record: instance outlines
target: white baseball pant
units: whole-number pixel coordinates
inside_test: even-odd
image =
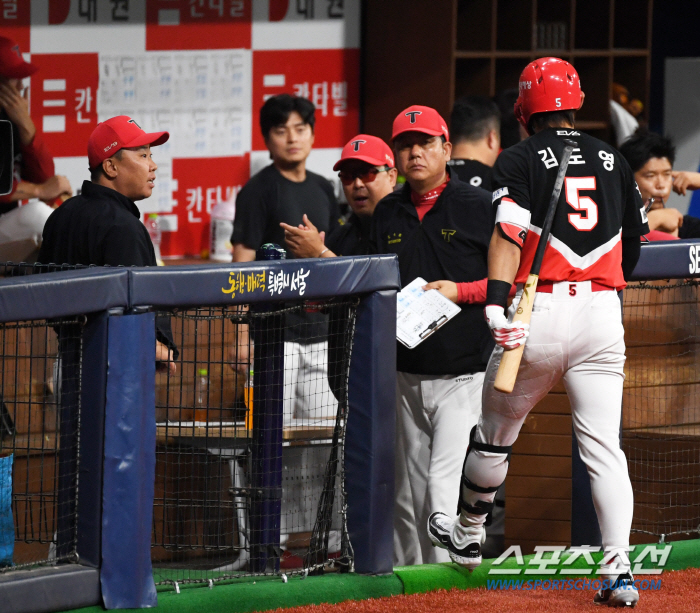
[[[505,394],[495,391],[493,385],[503,352],[502,348],[496,347],[489,361],[483,391],[483,413],[477,428],[475,440],[490,445],[507,447],[513,444],[528,413],[562,377],[571,405],[573,425],[581,456],[588,470],[593,500],[606,550],[627,547],[633,514],[633,495],[625,456],[620,447],[619,432],[621,420],[625,349],[620,300],[614,291],[592,291],[590,282],[562,282],[554,284],[552,293],[536,293],[528,338],[513,393]],[[494,488],[504,482],[508,467],[507,454],[472,450],[465,464],[465,477],[480,488]],[[470,506],[493,502],[494,493],[478,493],[463,486],[463,500]],[[464,525],[480,526],[486,516],[462,511],[461,518]],[[511,317],[519,302],[520,291],[509,310]]]
[[[395,462],[394,565],[399,566],[450,561],[446,550],[433,547],[425,529],[431,509],[445,509],[452,513],[456,512],[462,465],[467,449],[469,432],[477,422],[481,409],[481,395],[484,373],[455,376],[421,375],[397,372],[397,410]]]
[[[328,383],[328,343],[324,342],[304,344],[295,342],[284,342],[284,426],[309,425],[318,420],[328,420],[328,425],[333,425],[336,416],[338,403]]]

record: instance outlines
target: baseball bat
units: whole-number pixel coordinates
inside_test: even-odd
[[[530,271],[524,286],[520,302],[512,321],[516,322],[530,323],[532,311],[540,270],[565,176],[573,149],[578,146],[577,142],[568,139],[564,139],[565,146],[559,166],[557,175],[539,240]],[[524,350],[524,343],[517,348],[509,350],[504,350],[494,384],[496,390],[503,393],[512,393]]]

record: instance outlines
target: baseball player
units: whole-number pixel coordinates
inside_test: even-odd
[[[471,569],[482,563],[480,545],[484,519],[493,504],[494,493],[505,480],[513,444],[529,411],[562,377],[571,403],[573,425],[582,459],[586,465],[606,555],[603,570],[616,587],[596,593],[595,601],[612,605],[635,605],[638,599],[627,554],[633,510],[633,497],[625,457],[619,444],[625,351],[620,301],[617,294],[637,262],[640,249],[639,237],[648,230],[641,197],[628,164],[614,148],[574,129],[574,115],[585,99],[575,69],[568,62],[555,58],[541,58],[529,64],[521,74],[515,113],[531,137],[501,153],[495,165],[493,201],[496,208],[496,224],[489,250],[486,320],[497,343],[486,370],[480,421],[472,431],[463,469],[458,518],[453,520],[442,512],[432,513],[427,528],[434,545],[447,549],[452,560]],[[505,315],[506,297],[513,281],[522,285],[528,275],[565,145],[564,138],[579,143],[572,153],[543,261],[530,326],[509,322]],[[494,379],[504,352],[526,343],[514,390],[510,395],[494,391]],[[514,314],[522,294],[521,286],[508,313]]]
[[[372,218],[370,241],[376,253],[397,253],[402,287],[419,277],[429,282],[442,281],[451,288],[461,308],[460,313],[413,349],[397,344],[397,407],[395,512],[394,517],[394,564],[401,565],[449,561],[447,552],[433,548],[424,528],[433,507],[456,509],[461,461],[467,449],[466,431],[477,422],[480,411],[482,381],[493,342],[481,315],[485,297],[488,246],[494,222],[489,192],[460,181],[453,169],[448,166],[451,149],[446,121],[434,109],[423,106],[412,106],[399,113],[393,124],[392,138],[397,168],[406,178],[405,187],[388,195],[379,202]]]

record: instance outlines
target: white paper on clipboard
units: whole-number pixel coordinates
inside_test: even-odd
[[[421,288],[428,283],[420,277],[414,280],[402,289],[397,296],[397,339],[408,348],[414,348],[460,312],[460,308],[455,304],[435,289],[425,291]]]

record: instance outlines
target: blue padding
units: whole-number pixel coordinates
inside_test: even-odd
[[[700,277],[700,240],[686,239],[688,240],[662,241],[642,244],[639,260],[632,275],[632,280],[646,280],[680,278]]]
[[[81,564],[96,568],[100,566],[101,552],[101,539],[102,483],[104,448],[104,421],[106,397],[108,362],[108,326],[110,318],[105,312],[98,315],[91,316],[83,330],[82,341],[83,358],[81,364],[81,404],[83,408],[80,421],[80,445],[79,482],[77,506],[80,511],[77,516],[77,539],[76,548]]]
[[[15,532],[12,514],[12,475],[13,455],[0,457],[0,567],[13,565],[13,553],[15,536]]]
[[[207,266],[183,266],[164,268],[136,268],[130,270],[131,305],[151,305],[160,307],[221,305],[242,303],[314,299],[322,297],[363,293],[379,290],[399,288],[398,259],[393,255],[345,257],[243,263]]]
[[[97,312],[128,305],[128,279],[129,271],[125,269],[109,269],[97,268],[41,274],[10,278],[0,280],[0,322],[6,322],[50,318]]]
[[[102,563],[100,579],[104,604],[107,609],[152,607],[158,605],[151,563],[151,536],[154,494],[156,429],[155,420],[155,321],[153,312],[144,314],[111,317],[109,321],[108,367],[105,423],[102,533]]]
[[[392,573],[393,562],[394,458],[396,387],[396,290],[388,290],[374,293],[363,299],[358,307],[357,322],[351,360],[349,384],[349,401],[345,453],[346,488],[348,505],[347,519],[350,539],[355,555],[355,569],[357,573],[378,574]]]

